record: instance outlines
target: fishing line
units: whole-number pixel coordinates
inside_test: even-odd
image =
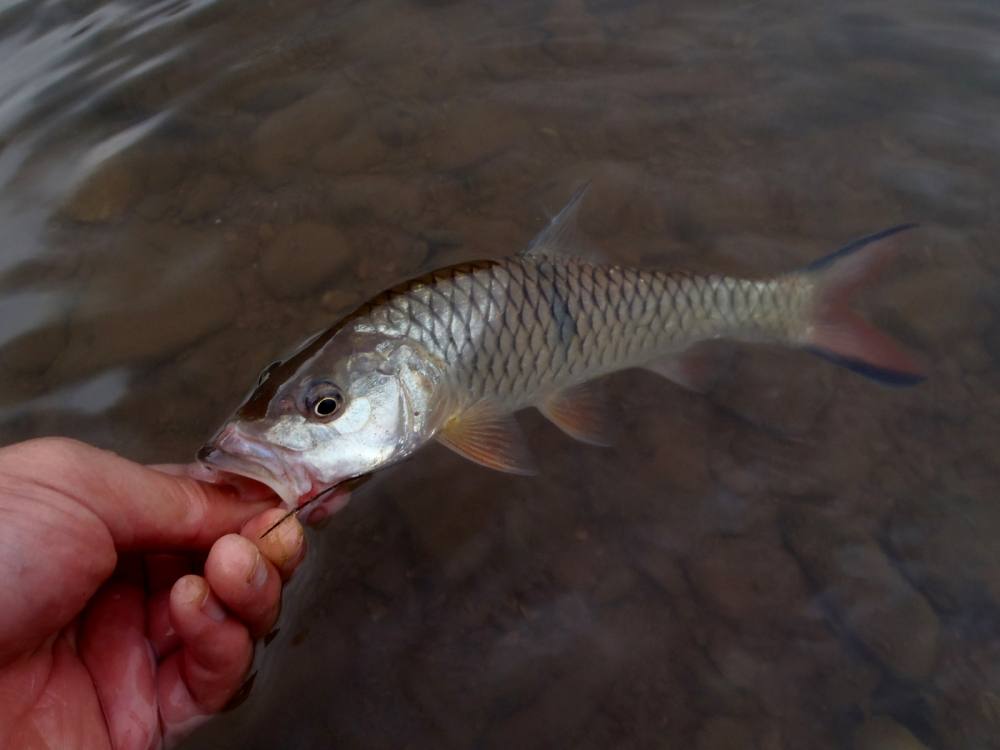
[[[335,490],[340,485],[334,485],[323,490],[316,495],[304,504],[286,513],[267,529],[259,538],[263,539],[276,528],[283,523],[290,517],[299,513],[313,506],[325,496]]]
[[[352,492],[365,483],[373,476],[369,473],[358,476],[329,487],[321,491],[311,499],[297,508],[288,512],[280,518],[258,538],[263,538],[280,525],[291,516],[299,513],[311,507],[313,507],[327,495],[336,490],[343,489],[348,492]]]

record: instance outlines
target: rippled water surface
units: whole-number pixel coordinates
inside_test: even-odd
[[[645,372],[611,377],[607,394],[620,412],[625,439],[605,451],[572,442],[532,412],[523,421],[544,471],[533,479],[489,473],[434,446],[387,472],[311,538],[312,560],[287,597],[279,635],[261,653],[250,699],[191,738],[189,748],[843,748],[1000,748],[1000,314],[998,235],[1000,220],[1000,12],[994,2],[645,2],[633,0],[59,2],[28,0],[0,6],[0,441],[66,433],[144,460],[187,460],[250,386],[262,366],[392,282],[454,261],[506,255],[521,248],[585,178],[593,181],[582,215],[582,232],[622,262],[766,273],[798,267],[853,237],[902,221],[922,222],[884,282],[866,296],[870,315],[926,357],[931,378],[913,390],[888,390],[798,351],[744,347],[708,396],[690,394]]]

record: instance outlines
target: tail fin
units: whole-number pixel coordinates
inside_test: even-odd
[[[829,255],[814,262],[805,268],[804,272],[815,277],[816,297],[806,345],[813,352],[838,364],[885,384],[901,386],[915,385],[925,379],[920,366],[912,355],[849,308],[852,296],[858,288],[875,277],[895,254],[896,241],[888,239],[917,225],[903,224],[855,240]]]

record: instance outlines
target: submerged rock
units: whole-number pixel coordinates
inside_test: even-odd
[[[461,102],[445,105],[440,113],[437,125],[428,135],[423,146],[428,162],[437,169],[444,170],[460,169],[499,153],[512,146],[518,145],[523,147],[532,136],[532,131],[527,121],[508,106],[501,106],[496,103],[484,100]]]
[[[989,599],[995,607],[1000,601],[1000,548],[996,541],[1000,532],[1000,516],[994,504],[982,496],[953,493],[930,493],[924,497],[917,497],[898,506],[890,518],[888,538],[894,554],[899,557],[908,577],[916,583],[937,608],[947,612],[958,612],[965,608],[979,608]]]
[[[855,733],[853,746],[855,750],[926,750],[926,746],[915,737],[911,732],[891,718],[884,716],[876,716],[868,719]]]
[[[742,750],[755,747],[757,742],[756,733],[752,724],[745,719],[726,716],[714,716],[707,720],[698,733],[695,745],[697,750]]]
[[[794,558],[785,551],[779,539],[709,537],[698,546],[705,552],[685,564],[691,583],[706,606],[719,615],[736,623],[745,630],[771,631],[775,628],[802,628],[806,623],[817,619],[816,613],[812,612],[806,582]]]
[[[712,400],[757,426],[786,435],[803,435],[815,426],[832,399],[834,370],[829,364],[801,352],[773,347],[741,347],[732,366],[725,368],[719,381],[711,391]]]
[[[119,156],[103,162],[75,188],[62,207],[62,212],[70,219],[85,223],[105,223],[118,219],[125,213],[135,200],[141,187],[139,178],[123,157]]]
[[[68,339],[64,350],[54,364],[51,373],[53,384],[75,380],[84,374],[106,367],[164,358],[198,341],[205,336],[228,325],[239,312],[240,299],[228,272],[217,263],[209,263],[184,271],[178,266],[168,268],[161,260],[154,261],[147,256],[141,262],[123,259],[119,266],[110,268],[90,283],[79,304],[72,311],[68,324]]]
[[[421,136],[426,116],[419,105],[411,106],[398,102],[391,102],[374,109],[369,117],[372,126],[379,139],[389,148],[399,148],[415,143]]]
[[[387,150],[372,128],[366,124],[362,124],[340,139],[332,140],[319,148],[313,161],[316,167],[325,172],[340,174],[363,172],[381,164],[386,158]]]
[[[881,663],[902,677],[917,680],[928,677],[937,657],[940,626],[937,616],[926,600],[897,570],[871,537],[836,527],[836,520],[815,511],[801,510],[787,517],[785,527],[786,541],[806,573],[833,608],[846,629],[864,645]]]
[[[298,167],[309,163],[321,148],[334,142],[348,131],[357,119],[364,106],[363,100],[350,85],[341,84],[326,87],[303,98],[265,118],[256,129],[251,139],[250,166],[256,175],[273,183],[280,183],[290,178]]]
[[[277,297],[291,298],[310,292],[330,283],[334,274],[347,268],[352,259],[352,247],[341,231],[335,226],[310,222],[302,222],[281,229],[272,241],[260,251],[260,271],[264,286]]]
[[[204,218],[217,212],[225,206],[232,187],[231,181],[224,176],[216,173],[207,173],[198,178],[184,196],[181,211],[181,218],[188,220],[195,220]]]

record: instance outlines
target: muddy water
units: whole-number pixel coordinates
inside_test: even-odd
[[[409,275],[457,260],[500,256],[521,248],[584,178],[594,183],[582,217],[584,235],[624,262],[764,272],[798,267],[852,237],[907,219],[923,223],[885,282],[866,299],[872,316],[928,358],[930,379],[915,390],[887,390],[801,353],[746,347],[707,398],[636,371],[611,377],[607,395],[620,411],[625,439],[607,451],[572,443],[533,413],[523,419],[545,470],[530,480],[488,473],[433,446],[364,489],[349,508],[311,536],[311,562],[288,596],[279,634],[261,653],[250,699],[190,739],[189,748],[865,748],[1000,748],[1000,399],[997,230],[1000,223],[1000,14],[991,2],[728,3],[581,0],[446,2],[7,2],[0,17],[0,441],[69,434],[144,460],[188,460],[266,364],[367,296]]]

